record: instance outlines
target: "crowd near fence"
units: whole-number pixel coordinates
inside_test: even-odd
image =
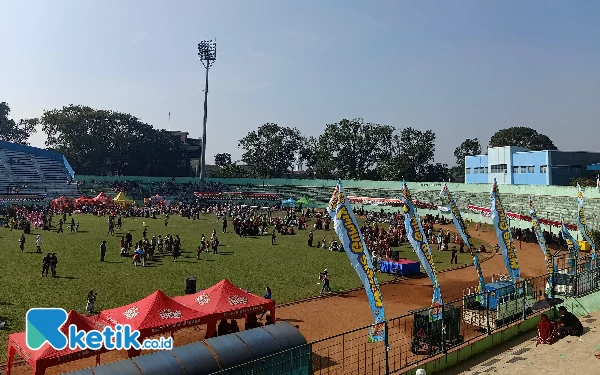
[[[469,292],[475,289],[466,289],[463,298],[443,303],[441,320],[431,321],[428,307],[385,321],[386,340],[382,342],[368,342],[369,326],[361,327],[307,344],[305,351],[297,351],[301,356],[283,352],[273,356],[252,361],[218,373],[232,374],[243,369],[252,373],[269,375],[282,374],[309,374],[320,375],[343,374],[363,375],[370,374],[400,374],[424,364],[433,358],[450,352],[538,315],[554,307],[536,308],[535,304],[550,297],[580,297],[600,290],[600,266],[596,266],[590,259],[582,259],[573,269],[559,269],[552,275],[547,274],[529,278],[515,284],[501,276],[496,276],[485,293]],[[552,296],[547,295],[549,280],[553,280]],[[311,372],[298,370],[305,367],[310,362]]]

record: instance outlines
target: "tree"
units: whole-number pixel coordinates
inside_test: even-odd
[[[421,181],[428,182],[434,182],[449,181],[452,177],[451,169],[449,168],[447,164],[437,163],[433,163],[431,164],[427,164],[424,170],[424,174]]]
[[[266,123],[257,129],[259,130],[250,132],[238,142],[238,147],[243,149],[242,161],[249,165],[254,176],[266,178],[273,177],[279,177],[292,169],[297,159],[297,155],[301,147],[302,137],[299,130],[295,128],[282,127],[273,123]]]
[[[231,154],[227,153],[220,153],[215,155],[215,165],[220,166],[218,167],[223,167],[232,163],[231,156]]]
[[[164,130],[157,130],[132,115],[105,110],[98,110],[85,106],[71,105],[65,107],[44,112],[40,120],[43,130],[47,135],[46,146],[64,154],[77,174],[107,174],[161,176],[169,175],[174,177],[189,175],[189,170],[185,167],[183,145],[179,138]]]
[[[491,138],[489,144],[490,147],[495,147],[514,146],[526,148],[532,151],[551,150],[557,150],[557,148],[548,136],[539,133],[534,129],[526,127],[512,127],[510,128],[502,129],[494,134]]]
[[[389,180],[394,180],[398,181],[404,179],[411,181],[423,181],[432,170],[430,166],[434,159],[436,134],[431,130],[421,131],[410,127],[401,130],[400,134],[393,137],[392,150],[392,157],[382,165],[382,178]]]
[[[465,156],[481,155],[481,145],[478,139],[474,138],[475,139],[467,139],[461,143],[461,145],[456,148],[454,152],[454,155],[456,159],[456,163],[458,167],[464,171],[465,165]]]
[[[0,102],[0,141],[13,142],[13,143],[28,144],[28,140],[31,134],[36,133],[37,119],[22,119],[17,123],[9,117],[11,111],[7,102]]]
[[[323,134],[319,137],[315,157],[317,174],[319,178],[334,177],[357,180],[376,177],[377,169],[379,164],[388,160],[391,155],[391,144],[394,128],[386,125],[367,123],[360,119],[349,120],[345,119],[337,123],[327,125]]]

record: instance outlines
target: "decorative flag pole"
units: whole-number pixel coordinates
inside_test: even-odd
[[[423,229],[421,221],[418,215],[417,210],[413,203],[409,190],[405,181],[402,181],[402,192],[404,200],[404,221],[407,237],[431,281],[433,285],[432,307],[430,310],[430,320],[433,321],[442,319],[442,310],[443,302],[440,287],[434,262],[426,235]]]
[[[486,290],[485,286],[485,282],[480,264],[479,257],[467,228],[461,216],[461,214],[446,184],[444,186],[440,194],[444,201],[444,203],[448,205],[453,219],[454,224],[460,236],[473,258],[473,263],[478,275],[479,280],[478,289],[478,298],[484,294]]]
[[[554,276],[556,272],[556,267],[551,253],[547,251],[545,240],[533,203],[532,197],[529,197],[530,213],[532,225],[539,245],[543,253],[545,258],[548,275],[548,283],[546,289],[546,293],[548,296],[553,297],[554,283]]]
[[[572,236],[563,220],[562,214],[560,218],[561,224],[561,234],[563,238],[567,244],[569,251],[569,274],[574,275],[578,261],[580,254],[580,248],[577,242]]]
[[[386,332],[383,299],[367,246],[366,245],[350,203],[345,195],[341,180],[339,182],[333,193],[330,201],[327,210],[334,224],[334,228],[346,253],[348,256],[352,265],[359,276],[365,288],[375,323],[370,327],[369,338],[369,342],[377,342],[385,340]]]
[[[513,241],[508,219],[500,198],[498,187],[496,179],[494,179],[491,194],[491,204],[490,215],[493,221],[499,246],[502,252],[507,270],[511,279],[515,285],[521,281],[520,270],[516,249]]]
[[[592,261],[595,262],[596,258],[596,245],[593,240],[591,231],[586,223],[585,215],[584,210],[584,202],[583,191],[580,185],[577,183],[578,193],[578,200],[577,223],[578,229],[586,241],[590,244],[591,248],[591,253]]]

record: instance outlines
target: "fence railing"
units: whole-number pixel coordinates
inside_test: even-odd
[[[436,356],[444,354],[529,318],[537,313],[549,309],[544,304],[549,289],[554,297],[566,296],[577,297],[600,290],[600,267],[588,259],[582,259],[573,267],[559,270],[552,275],[542,275],[524,280],[515,285],[496,276],[484,293],[469,291],[460,299],[446,303],[437,310],[441,312],[441,319],[436,320],[431,308],[426,307],[386,321],[386,341],[373,343],[368,341],[369,325],[313,342],[304,346],[253,361],[215,374],[299,374],[329,375],[338,374],[363,375],[372,374],[379,375],[403,372]]]

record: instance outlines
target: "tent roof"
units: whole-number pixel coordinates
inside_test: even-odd
[[[158,290],[149,296],[143,299],[128,305],[108,310],[105,310],[100,313],[100,318],[112,325],[123,324],[129,324],[133,330],[140,330],[142,336],[149,336],[173,330],[175,326],[179,329],[188,326],[198,325],[204,323],[199,320],[204,315],[197,311],[183,305],[168,296],[161,291]]]
[[[225,279],[215,285],[207,289],[197,293],[189,295],[174,297],[173,299],[182,304],[200,312],[204,315],[208,315],[214,320],[218,320],[224,318],[232,318],[238,315],[253,312],[263,311],[274,308],[275,304],[273,300],[266,299],[253,294],[238,287]]]
[[[119,202],[133,202],[133,200],[132,200],[126,196],[123,192],[119,192],[115,198],[112,200]]]
[[[300,198],[297,202],[298,203],[306,204],[311,202],[305,197]]]
[[[99,193],[95,198],[92,199],[97,200],[101,200],[105,201],[108,200],[112,200],[109,197],[104,194],[104,192]]]
[[[32,367],[49,367],[72,360],[93,356],[107,350],[94,351],[77,349],[72,350],[67,347],[63,350],[56,350],[46,343],[38,350],[30,350],[26,343],[26,332],[19,332],[9,335],[9,345],[12,345],[20,356],[24,358]],[[61,327],[61,331],[68,336],[69,326],[74,324],[81,330],[88,331],[96,329],[102,330],[96,319],[82,315],[72,309],[68,314],[66,323]]]

